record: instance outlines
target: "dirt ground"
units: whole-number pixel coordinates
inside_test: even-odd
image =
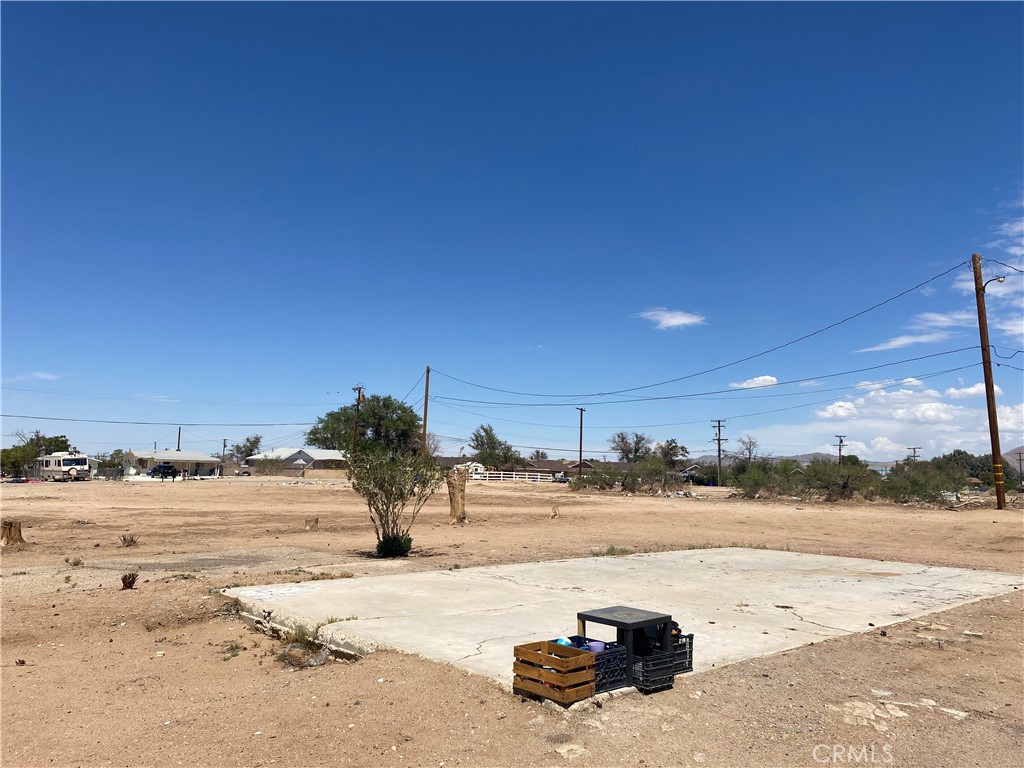
[[[413,528],[414,554],[402,561],[380,561],[365,506],[344,482],[245,479],[206,481],[3,485],[3,518],[21,520],[27,544],[4,548],[2,566],[2,766],[529,766],[820,766],[825,765],[1018,766],[1024,753],[1024,605],[1020,591],[896,625],[675,679],[674,689],[647,696],[629,693],[568,711],[511,695],[487,679],[406,654],[384,651],[360,660],[298,670],[279,661],[283,643],[247,629],[218,590],[229,586],[592,556],[611,547],[648,551],[717,546],[751,546],[1022,573],[1024,522],[1018,497],[1005,512],[986,506],[951,510],[884,504],[829,504],[791,499],[772,502],[724,498],[645,498],[576,493],[556,484],[471,483],[466,493],[469,524],[449,527],[445,492],[431,500]],[[121,590],[120,575],[131,570],[140,573],[135,590]],[[142,537],[135,547],[122,547],[119,536],[131,532]],[[319,531],[304,531],[304,519],[319,516]]]

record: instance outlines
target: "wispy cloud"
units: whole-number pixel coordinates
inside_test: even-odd
[[[703,324],[705,320],[704,316],[694,313],[660,307],[656,307],[640,312],[637,316],[655,323],[657,329],[665,330]]]
[[[957,399],[981,396],[985,396],[985,388],[984,383],[979,382],[971,386],[959,388],[948,388],[944,393],[946,397]],[[995,394],[999,396],[1003,395],[1003,391],[996,384],[995,389]]]
[[[181,402],[180,400],[164,395],[155,395],[137,394],[132,397],[141,400],[154,402],[175,403]]]
[[[777,384],[778,380],[775,376],[767,375],[762,375],[747,380],[743,382],[729,384],[729,388],[740,389],[758,388],[772,386]]]
[[[806,381],[800,382],[799,387],[806,388],[814,388],[818,387],[823,386],[824,382],[816,380],[810,380]]]
[[[943,331],[921,334],[907,334],[898,336],[889,340],[873,346],[857,350],[857,352],[871,352],[898,349],[918,344],[939,342],[950,338],[951,333]]]
[[[943,313],[935,312],[926,312],[918,315],[909,323],[912,329],[922,330],[941,329],[977,325],[977,314],[964,310]]]
[[[1017,257],[1024,256],[1024,218],[1016,218],[1003,223],[995,229],[995,233],[1001,237],[984,245],[988,247],[996,248]]]
[[[61,374],[57,374],[43,371],[36,371],[28,374],[23,374],[4,380],[5,383],[11,383],[27,381],[55,381],[61,378]]]

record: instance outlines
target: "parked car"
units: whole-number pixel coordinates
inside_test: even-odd
[[[173,478],[177,477],[179,473],[176,467],[171,464],[164,463],[154,466],[148,473],[151,477],[168,478],[168,477]]]

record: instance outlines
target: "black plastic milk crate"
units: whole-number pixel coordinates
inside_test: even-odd
[[[648,656],[634,657],[633,666],[633,683],[636,688],[644,692],[649,692],[672,687],[674,679],[674,653],[652,650]]]
[[[673,674],[680,674],[693,671],[693,648],[694,634],[688,634],[686,635],[680,635],[673,638],[672,652],[673,656]]]
[[[617,689],[625,686],[627,662],[626,649],[622,644],[611,642],[606,642],[604,651],[595,654],[595,689],[597,693]],[[585,647],[590,638],[573,635],[568,638],[577,648]]]
[[[595,654],[595,672],[596,692],[601,692],[623,687],[626,682],[626,663],[627,659],[625,646],[615,643],[606,643],[605,651]]]

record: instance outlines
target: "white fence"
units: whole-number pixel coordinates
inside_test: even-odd
[[[547,473],[525,472],[509,472],[487,471],[481,472],[477,471],[470,474],[470,479],[476,480],[503,481],[521,480],[535,482],[552,482],[552,475]]]

